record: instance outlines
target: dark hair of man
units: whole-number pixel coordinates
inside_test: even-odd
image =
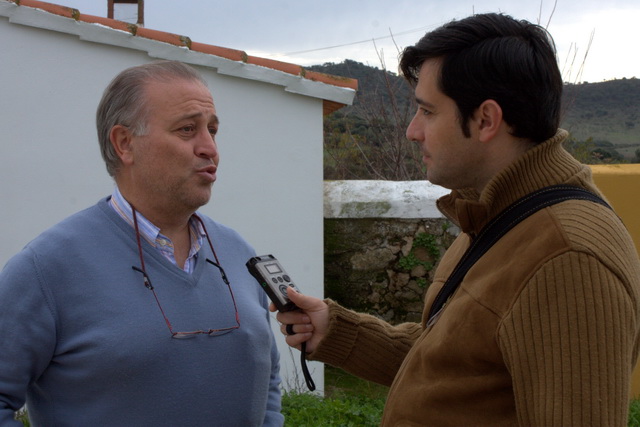
[[[523,20],[519,21],[507,15],[493,13],[476,15],[446,24],[427,34],[416,44],[405,49],[401,55],[400,71],[411,84],[417,83],[419,70],[426,59],[440,59],[441,65],[438,84],[441,91],[457,103],[461,126],[465,136],[470,137],[468,122],[477,108],[486,100],[494,100],[502,107],[504,121],[511,127],[514,136],[539,143],[553,136],[559,127],[561,101],[563,85],[560,71],[557,64],[555,47],[552,37],[544,28]]]

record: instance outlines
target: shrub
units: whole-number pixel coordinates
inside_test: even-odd
[[[339,426],[356,427],[379,426],[385,399],[381,397],[376,398],[360,396],[345,391],[342,395],[335,395],[330,398],[323,398],[319,396],[307,393],[290,392],[283,395],[283,413],[285,417],[285,427],[322,427],[326,426],[333,427]],[[635,399],[630,402],[628,421],[628,427],[640,427],[640,400]]]
[[[629,408],[628,425],[630,427],[636,427],[640,426],[640,400],[635,399],[632,400]]]
[[[335,427],[339,426],[350,427],[374,427],[379,425],[384,405],[385,398],[380,396],[376,397],[358,395],[346,392],[335,393],[329,398],[323,398],[315,394],[294,392],[283,393],[282,402],[282,412],[285,417],[285,427]],[[629,427],[640,427],[640,400],[635,399],[630,402],[628,422]],[[21,421],[25,427],[30,425],[26,411],[22,409],[16,413],[16,419]]]
[[[363,396],[359,396],[347,393],[327,398],[308,393],[288,392],[283,395],[282,406],[282,412],[285,417],[285,426],[294,427],[332,427],[337,426],[356,427],[379,426],[385,398],[374,398]]]
[[[23,408],[16,412],[15,415],[15,419],[22,422],[23,426],[25,427],[29,427],[30,423],[26,409],[23,406]]]

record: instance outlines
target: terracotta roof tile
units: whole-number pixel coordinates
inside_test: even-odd
[[[350,88],[357,90],[358,84],[357,80],[350,78],[337,76],[309,70],[304,70],[304,77],[310,80],[317,81],[341,87]]]
[[[137,32],[134,34],[137,36],[155,40],[163,42],[177,46],[183,46],[188,47],[192,44],[188,37],[151,29],[140,26],[137,26]]]
[[[200,43],[191,41],[189,37],[151,29],[108,18],[84,14],[76,9],[55,4],[36,0],[7,0],[20,6],[24,6],[43,10],[50,13],[74,19],[78,21],[106,26],[114,29],[128,32],[135,36],[151,39],[182,47],[186,47],[194,51],[213,55],[227,59],[265,67],[330,85],[358,90],[358,83],[356,79],[339,77],[307,70],[298,65],[270,59],[247,55],[244,51]],[[336,102],[325,100],[324,105],[325,114],[341,108],[342,104]]]
[[[133,34],[136,32],[132,31],[132,27],[136,27],[136,26],[125,22],[107,18],[103,17],[85,14],[80,14],[81,21],[93,24],[98,24],[118,30],[129,32]]]
[[[276,69],[290,74],[297,75],[301,75],[303,74],[301,66],[271,59],[264,58],[253,56],[248,56],[247,63],[262,66],[268,68]]]
[[[196,42],[191,42],[191,50],[203,53],[226,58],[235,61],[243,62],[247,62],[247,55],[244,51],[227,48]]]
[[[25,6],[40,9],[48,12],[54,14],[58,15],[63,16],[77,20],[80,14],[78,10],[73,8],[68,7],[46,2],[33,0],[9,0],[20,6]]]

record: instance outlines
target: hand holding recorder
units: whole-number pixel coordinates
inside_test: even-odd
[[[310,296],[301,294],[294,289],[289,288],[288,293],[289,298],[299,309],[294,311],[280,312],[276,315],[276,319],[281,323],[281,332],[286,335],[286,341],[288,345],[300,349],[301,343],[307,342],[306,352],[310,352],[314,351],[318,344],[324,337],[327,333],[329,321],[329,312],[327,304],[323,300]],[[294,335],[288,334],[286,330],[287,325],[291,325]],[[277,311],[276,305],[272,304],[270,308],[271,311]]]
[[[281,331],[286,337],[287,344],[300,350],[302,367],[308,387],[311,391],[315,390],[315,386],[306,366],[306,353],[314,350],[318,343],[326,334],[328,327],[328,306],[320,299],[303,295],[298,292],[296,286],[286,271],[273,255],[267,255],[254,257],[248,260],[246,264],[249,271],[256,279],[271,300],[270,311],[279,311],[276,317],[281,324]]]

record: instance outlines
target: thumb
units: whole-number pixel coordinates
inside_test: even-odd
[[[305,295],[298,292],[293,288],[289,287],[287,291],[287,294],[290,300],[299,308],[308,313],[322,310],[326,308],[326,305],[323,300],[310,296]]]

